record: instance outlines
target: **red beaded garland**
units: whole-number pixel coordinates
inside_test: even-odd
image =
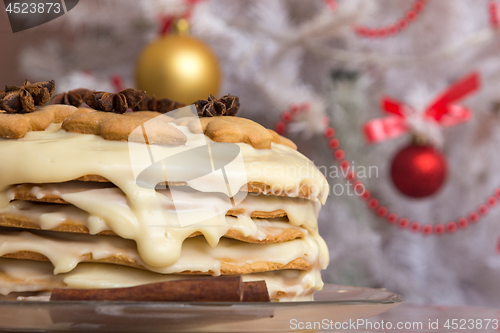
[[[389,213],[391,214],[388,214],[387,219],[389,223],[394,223],[396,222],[398,218],[397,214],[393,213]]]
[[[415,232],[416,232],[420,231],[421,227],[421,226],[419,222],[413,222],[410,227],[411,230]]]
[[[431,234],[433,230],[433,229],[432,225],[427,224],[422,227],[422,232],[427,235]]]
[[[490,24],[492,28],[497,29],[500,27],[500,21],[498,12],[499,6],[497,2],[495,1],[490,1],[488,5],[490,20]]]
[[[340,143],[338,139],[331,139],[329,142],[329,144],[330,148],[335,149],[337,149],[340,145]]]
[[[468,222],[467,218],[460,218],[458,221],[458,226],[461,228],[466,228],[468,226]]]
[[[445,231],[445,226],[442,224],[437,224],[434,228],[435,233],[438,234],[443,234]]]
[[[384,38],[395,35],[402,30],[406,29],[410,22],[414,22],[418,18],[418,14],[422,12],[425,8],[425,0],[416,0],[413,4],[410,10],[405,13],[404,18],[401,18],[396,24],[392,24],[386,27],[372,28],[354,24],[353,29],[359,37],[370,38]],[[330,2],[333,0],[324,0],[326,3],[328,8],[330,9]],[[337,9],[336,4],[332,7]]]
[[[489,212],[489,208],[485,205],[480,205],[478,209],[479,214],[484,215],[485,215]]]
[[[386,216],[388,212],[387,208],[382,206],[377,209],[377,215],[382,216],[380,217],[384,217]]]
[[[407,228],[410,224],[409,220],[406,218],[401,218],[399,221],[399,226],[402,228]]]
[[[378,207],[379,203],[377,199],[371,199],[368,201],[368,205],[370,209],[374,209]]]
[[[369,190],[365,190],[361,196],[362,199],[364,200],[368,200],[371,196],[371,194]]]
[[[287,111],[283,113],[282,118],[284,122],[289,122],[291,121],[293,116],[292,115],[290,112]]]
[[[339,164],[341,168],[345,170],[349,168],[350,166],[350,162],[346,160],[342,160],[344,161],[340,162],[340,164]]]
[[[324,133],[325,137],[330,138],[332,138],[335,134],[335,130],[333,128],[329,127],[324,131]]]
[[[451,221],[445,224],[437,224],[433,226],[429,224],[422,225],[416,221],[411,223],[407,218],[400,218],[398,221],[398,214],[389,211],[385,206],[379,206],[379,201],[371,196],[370,191],[366,189],[362,181],[356,180],[353,184],[353,188],[357,191],[356,194],[363,200],[368,201],[368,207],[376,212],[378,216],[386,218],[389,223],[393,224],[397,223],[400,228],[408,228],[412,231],[417,232],[422,232],[425,236],[434,233],[440,235],[446,232],[452,233],[459,229],[466,229],[469,225],[469,221],[473,223],[479,221],[480,217],[487,214],[491,208],[497,205],[500,197],[500,187],[494,190],[494,195],[487,198],[484,204],[479,205],[476,211],[471,212],[468,216],[459,218],[457,222]],[[325,116],[321,119],[326,128],[324,134],[329,143],[330,148],[334,151],[334,157],[339,160],[340,167],[345,170],[349,170],[351,163],[345,159],[345,153],[342,149],[338,149],[340,146],[340,141],[335,138],[335,130],[328,126],[330,120]],[[287,111],[282,115],[282,119],[288,122],[293,120],[293,115],[298,112],[307,111],[309,107],[309,103],[303,103],[302,107],[297,104],[293,104],[291,108],[291,113]],[[279,121],[276,125],[276,132],[281,134],[286,130],[287,126],[284,121]],[[347,180],[352,181],[356,179],[356,173],[351,170],[344,175]],[[287,115],[290,114],[291,118]],[[325,122],[323,118],[326,118]],[[425,0],[420,1],[425,2]]]
[[[457,224],[453,221],[449,222],[448,222],[446,226],[447,231],[453,233],[451,232],[455,232],[457,229]]]
[[[479,214],[477,212],[473,212],[469,214],[469,218],[470,222],[477,222],[479,219]]]
[[[335,151],[334,156],[336,159],[341,160],[345,157],[345,154],[343,150],[341,149],[339,149]]]
[[[286,129],[286,125],[283,121],[279,121],[276,125],[275,129],[278,134],[282,134]]]

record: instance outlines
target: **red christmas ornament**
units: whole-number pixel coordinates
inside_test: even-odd
[[[433,147],[429,145],[420,145],[412,144],[399,152],[394,158],[392,162],[391,173],[391,177],[396,188],[405,195],[415,198],[420,198],[428,196],[438,191],[446,179],[447,173],[447,163],[445,157]]]

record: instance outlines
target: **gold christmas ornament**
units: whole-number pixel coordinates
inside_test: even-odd
[[[209,94],[218,95],[221,79],[221,70],[216,56],[203,41],[188,35],[188,26],[186,20],[179,20],[176,25],[177,34],[165,35],[146,47],[139,56],[136,67],[136,83],[138,88],[145,91],[149,95],[155,95],[157,99],[167,98],[187,104],[191,104],[200,99],[206,98]]]

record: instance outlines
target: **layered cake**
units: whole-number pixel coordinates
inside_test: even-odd
[[[21,87],[8,87],[0,95],[0,231],[0,295],[30,292],[49,292],[55,288],[115,288],[204,276],[239,275],[245,281],[265,281],[271,299],[277,301],[312,300],[314,291],[322,288],[321,271],[329,262],[327,247],[318,233],[317,215],[328,194],[328,183],[311,161],[297,151],[294,143],[250,120],[235,116],[239,103],[237,97],[227,95],[219,99],[212,96],[188,106],[166,100],[156,100],[137,90],[127,89],[115,94],[80,89],[56,96],[47,104],[55,88],[54,81],[31,84],[27,82]]]

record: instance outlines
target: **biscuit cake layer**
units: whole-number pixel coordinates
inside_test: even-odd
[[[7,295],[14,292],[50,291],[55,288],[65,288],[90,289],[130,287],[143,284],[198,277],[194,275],[192,276],[169,274],[160,274],[129,267],[98,263],[81,263],[72,271],[56,275],[52,273],[53,267],[50,263],[25,260],[19,260],[0,258],[0,295]],[[315,290],[320,290],[323,285],[318,268],[310,271],[286,270],[242,275],[243,281],[256,281],[265,280],[271,299],[285,301],[312,300],[312,295]]]
[[[133,241],[111,236],[99,236],[54,232],[46,232],[10,231],[0,230],[0,256],[11,258],[50,261],[54,266],[54,274],[69,272],[81,262],[105,262],[137,267],[160,273],[173,274],[173,273],[223,275],[245,274],[283,269],[293,269],[310,270],[317,267],[325,268],[328,262],[328,253],[324,241],[317,235],[309,235],[303,238],[284,242],[265,244],[255,244],[222,238],[216,247],[211,247],[203,237],[195,237],[187,239],[183,242],[181,254],[174,264],[162,266],[152,266],[145,262],[137,251],[136,245]]]

